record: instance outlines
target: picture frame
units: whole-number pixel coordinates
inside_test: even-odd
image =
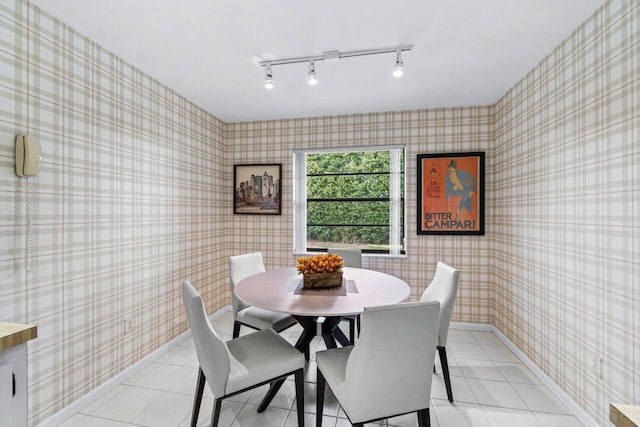
[[[417,155],[417,235],[485,235],[484,225],[485,159],[485,152],[469,152],[467,153],[451,153],[421,154]]]
[[[233,210],[234,214],[265,215],[281,215],[282,173],[282,164],[268,164],[240,164],[234,165],[234,187]]]

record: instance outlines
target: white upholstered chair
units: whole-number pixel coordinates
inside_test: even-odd
[[[234,320],[233,338],[238,338],[242,325],[258,330],[272,328],[278,333],[296,324],[296,319],[285,313],[278,313],[245,304],[235,294],[234,289],[236,284],[243,279],[248,276],[265,271],[262,254],[258,252],[229,257],[229,271],[232,302],[232,308]]]
[[[200,365],[192,414],[191,426],[196,426],[205,384],[207,382],[214,397],[211,427],[217,427],[222,400],[245,391],[295,374],[298,421],[298,427],[304,427],[304,376],[303,371],[305,364],[304,356],[283,338],[271,329],[266,329],[225,342],[220,339],[209,320],[201,297],[189,281],[184,281],[182,285],[183,302],[195,344],[198,361]]]
[[[423,293],[421,301],[438,301],[440,304],[440,309],[438,339],[438,343],[437,347],[441,363],[448,399],[452,403],[453,399],[450,376],[446,353],[446,347],[450,323],[458,288],[459,270],[456,269],[442,262],[438,262],[433,280]]]
[[[435,356],[440,305],[436,302],[418,302],[365,308],[362,321],[364,326],[358,342],[353,346],[332,349],[316,353],[317,373],[317,395],[316,426],[321,427],[325,387],[327,383],[353,426],[361,426],[365,423],[417,411],[419,427],[430,426],[429,410],[432,376],[432,361]]]
[[[328,248],[327,251],[328,253],[340,255],[343,259],[345,267],[349,267],[362,268],[362,254],[360,249],[348,248]]]
[[[362,254],[360,249],[346,248],[328,248],[327,252],[333,254],[339,255],[343,258],[344,266],[349,267],[362,268]],[[356,323],[358,336],[361,328],[361,319],[360,315],[352,315],[350,316],[344,316],[342,320],[349,322],[349,326],[350,340],[353,345],[355,342]]]

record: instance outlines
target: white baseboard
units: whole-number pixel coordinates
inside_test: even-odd
[[[598,424],[557,385],[498,329],[494,326],[489,324],[455,323],[451,323],[450,329],[458,329],[482,331],[490,331],[494,333],[533,373],[554,395],[557,399],[561,401],[578,420],[587,427],[598,427]]]
[[[189,329],[142,359],[83,396],[45,420],[38,425],[38,427],[54,427],[60,424],[103,396],[118,385],[140,371],[146,366],[159,358],[191,335],[191,330]],[[230,311],[232,306],[225,306],[210,316],[211,321]]]
[[[493,325],[487,324],[466,323],[454,322],[450,322],[450,329],[464,330],[487,331],[493,332],[494,330]]]

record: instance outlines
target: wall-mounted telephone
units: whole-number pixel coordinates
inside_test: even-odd
[[[39,173],[42,151],[41,147],[37,137],[26,135],[18,135],[16,139],[16,172],[18,176],[27,178],[26,183],[26,210],[25,235],[26,239],[25,246],[25,268],[27,272],[31,272],[33,260],[32,253],[32,230],[33,202],[32,179],[29,178],[35,176]],[[21,186],[23,180],[20,180]]]
[[[19,177],[30,176],[35,176],[38,174],[40,166],[42,150],[39,141],[37,137],[26,135],[18,135],[16,141],[16,172]]]

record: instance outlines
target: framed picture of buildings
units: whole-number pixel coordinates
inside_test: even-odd
[[[239,165],[234,165],[234,214],[273,215],[281,215],[281,174],[282,164],[241,164]]]
[[[417,155],[417,203],[418,207],[417,218],[417,234],[450,235],[484,235],[484,196],[485,184],[484,180],[485,152],[471,152],[469,153],[453,153],[421,154]]]

